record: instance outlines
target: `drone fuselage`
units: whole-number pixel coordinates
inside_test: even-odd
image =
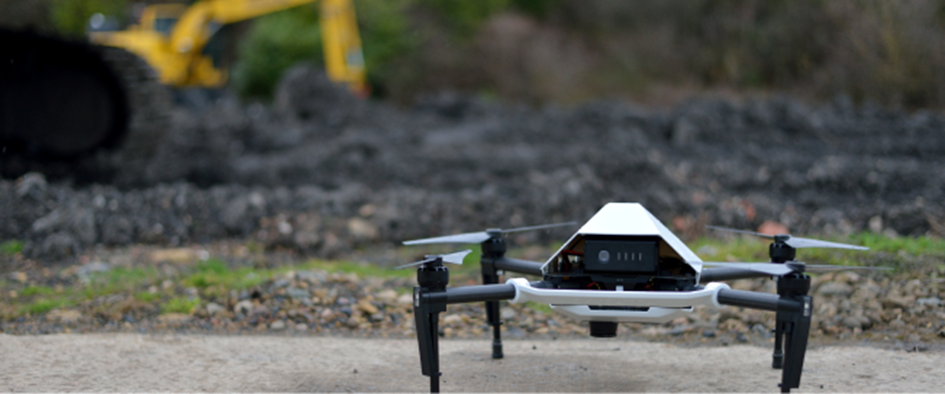
[[[525,300],[549,303],[553,309],[578,320],[609,323],[626,322],[661,323],[691,312],[694,305],[713,304],[713,292],[699,286],[698,276],[702,267],[700,259],[639,203],[611,203],[606,205],[576,232],[542,267],[543,289],[526,288],[524,281],[510,280]]]
[[[493,329],[492,358],[503,359],[498,301],[505,300],[515,304],[530,301],[548,304],[556,311],[581,321],[588,321],[591,335],[597,337],[614,337],[620,322],[663,323],[692,312],[695,306],[704,305],[720,308],[727,305],[775,312],[775,348],[771,366],[783,369],[780,387],[783,393],[799,386],[813,310],[812,298],[808,295],[811,278],[803,273],[810,267],[794,260],[794,249],[800,247],[839,247],[854,249],[859,247],[788,236],[775,236],[770,251],[771,263],[704,262],[641,205],[634,203],[611,203],[606,205],[586,223],[545,263],[533,262],[505,257],[507,244],[501,234],[511,230],[494,230],[409,241],[407,244],[480,242],[482,253],[480,261],[484,285],[447,288],[448,273],[442,263],[461,252],[431,257],[409,265],[420,265],[414,296],[414,312],[423,374],[430,377],[432,392],[439,391],[438,316],[450,304],[485,302],[488,323]],[[715,281],[768,276],[778,277],[778,294],[731,290],[728,285]],[[543,277],[541,281],[531,282],[524,278],[513,278],[499,285],[499,275],[505,270]],[[703,271],[703,265],[719,267]]]

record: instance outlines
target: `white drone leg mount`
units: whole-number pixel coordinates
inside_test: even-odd
[[[548,304],[556,311],[582,321],[634,322],[653,323],[662,323],[690,313],[694,305],[705,305],[722,308],[717,299],[719,290],[731,288],[723,283],[709,283],[702,289],[685,292],[638,291],[608,291],[553,289],[534,288],[525,278],[511,278],[506,283],[515,286],[516,296],[508,302],[517,303],[531,301]],[[589,305],[605,307],[635,307],[641,310],[601,309],[592,309]]]

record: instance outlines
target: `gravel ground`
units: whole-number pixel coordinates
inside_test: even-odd
[[[252,253],[243,243],[221,242],[198,247],[169,249],[141,246],[100,251],[83,257],[90,262],[51,269],[40,265],[0,277],[0,334],[102,333],[294,334],[368,338],[410,338],[414,336],[410,289],[416,284],[412,274],[402,277],[382,276],[393,271],[374,269],[374,274],[362,275],[332,270],[331,265],[306,265],[304,257],[289,253]],[[945,271],[927,258],[913,256],[899,261],[905,269],[895,272],[821,274],[813,278],[811,292],[815,298],[811,337],[814,344],[859,343],[886,348],[914,351],[945,351],[945,278],[940,277]],[[730,307],[719,310],[699,306],[693,314],[661,325],[621,324],[619,334],[635,339],[715,346],[743,344],[767,345],[772,339],[774,313]],[[515,339],[539,339],[586,338],[588,324],[577,322],[536,305],[502,303],[503,336]],[[453,305],[441,317],[441,335],[448,339],[482,339],[490,335],[482,303]],[[413,258],[414,250],[366,251],[354,259],[370,264],[384,258],[392,264]],[[736,289],[775,293],[774,280],[758,279],[729,282]],[[478,273],[452,273],[451,284],[457,286],[479,283]],[[533,258],[551,253],[538,247],[519,257]]]
[[[112,392],[205,391],[272,392],[332,391],[365,392],[375,391],[420,392],[428,390],[428,379],[421,374],[414,340],[344,339],[329,337],[307,337],[98,334],[31,337],[0,335],[0,348],[6,356],[0,359],[0,391],[108,391]],[[441,342],[442,390],[449,392],[533,392],[654,391],[659,392],[730,391],[776,392],[781,372],[770,368],[770,351],[766,348],[747,346],[685,348],[671,345],[619,339],[609,340],[507,340],[504,360],[491,361],[489,341],[446,340]],[[945,378],[940,372],[945,353],[913,353],[864,347],[830,346],[811,349],[807,354],[800,390],[834,392],[940,392]]]

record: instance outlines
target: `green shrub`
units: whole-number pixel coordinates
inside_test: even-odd
[[[399,77],[393,70],[392,64],[399,60],[409,59],[413,55],[419,43],[419,36],[411,31],[410,21],[407,14],[407,9],[415,2],[411,0],[356,0],[355,5],[365,62],[367,78],[370,84],[383,88],[388,81]]]
[[[84,35],[90,17],[96,13],[101,13],[106,16],[117,18],[122,22],[130,5],[127,0],[54,0],[50,11],[52,21],[59,32],[65,35],[79,37]]]
[[[258,18],[254,21],[251,29],[239,46],[239,59],[232,69],[232,81],[238,92],[245,97],[271,97],[273,90],[284,71],[298,62],[307,61],[322,63],[323,53],[318,17],[318,10],[316,4],[294,8]]]
[[[240,44],[238,61],[231,72],[233,84],[242,97],[269,98],[285,70],[297,63],[305,61],[323,65],[324,59],[317,5],[303,6],[254,19],[252,28]],[[416,36],[410,33],[409,21],[406,10],[415,0],[356,0],[355,4],[368,80],[375,84],[381,84],[393,77],[386,67],[397,59],[408,57],[417,43]]]
[[[445,20],[455,33],[466,36],[471,35],[480,24],[492,15],[509,8],[509,0],[420,0],[421,4],[435,10],[439,16]]]
[[[510,0],[511,6],[516,10],[539,19],[544,19],[552,14],[561,7],[563,0]]]

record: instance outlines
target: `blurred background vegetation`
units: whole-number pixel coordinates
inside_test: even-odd
[[[596,0],[355,0],[373,95],[405,104],[428,92],[455,90],[515,101],[573,103],[601,97],[622,98],[655,105],[670,104],[682,98],[707,91],[737,94],[779,91],[813,99],[830,99],[838,95],[888,106],[910,108],[945,108],[945,41],[945,0],[652,0],[628,1]],[[244,97],[269,97],[282,71],[299,60],[321,62],[321,47],[316,4],[257,18],[237,30],[231,85]],[[38,0],[31,3],[43,10],[14,10],[0,4],[0,14],[23,15],[34,11],[48,16],[42,22],[65,34],[80,35],[91,13],[102,12],[128,22],[136,2],[129,0]]]

